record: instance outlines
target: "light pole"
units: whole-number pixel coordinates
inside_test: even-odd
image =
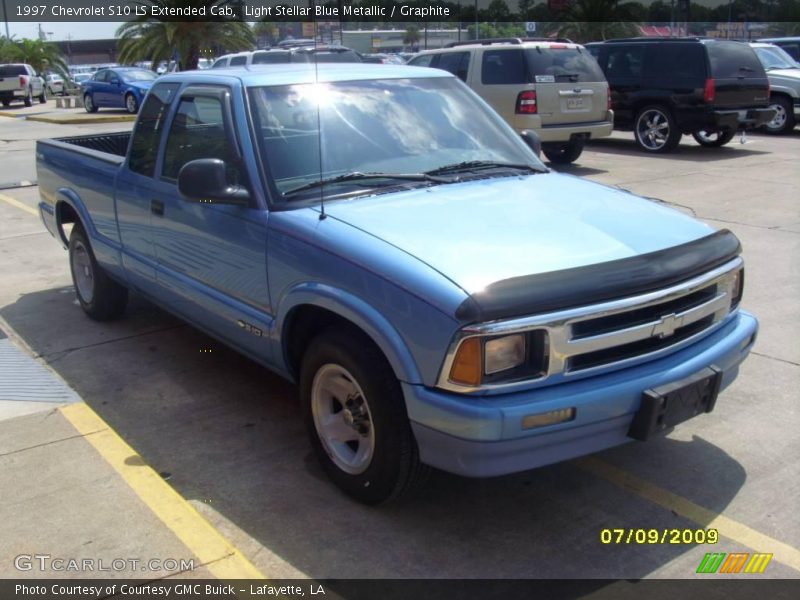
[[[6,38],[10,40],[9,25],[8,17],[7,15],[6,0],[2,0],[3,12],[4,19],[5,23],[5,26]]]

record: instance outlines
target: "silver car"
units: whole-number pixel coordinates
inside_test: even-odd
[[[781,48],[769,43],[755,42],[750,44],[761,62],[768,76],[770,87],[770,108],[776,109],[776,115],[765,127],[767,132],[773,134],[782,134],[793,130],[800,115],[800,64]]]

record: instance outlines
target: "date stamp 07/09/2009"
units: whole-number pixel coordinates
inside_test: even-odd
[[[663,529],[627,528],[608,528],[600,530],[600,540],[602,544],[716,544],[719,539],[718,529],[710,529],[667,528]]]

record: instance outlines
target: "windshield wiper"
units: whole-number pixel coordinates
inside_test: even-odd
[[[300,192],[325,186],[348,182],[378,179],[415,181],[423,181],[441,184],[446,183],[452,183],[453,181],[447,178],[436,177],[429,173],[389,173],[371,172],[367,173],[356,171],[345,173],[345,174],[313,181],[291,189],[284,192],[284,196],[288,196],[296,194]]]
[[[477,171],[484,169],[503,168],[507,169],[520,170],[537,173],[543,173],[547,171],[525,164],[510,163],[497,161],[479,160],[473,160],[471,161],[465,161],[442,166],[425,172],[426,175],[436,175],[452,173]]]

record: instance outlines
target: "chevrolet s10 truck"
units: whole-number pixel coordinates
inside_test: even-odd
[[[94,320],[121,316],[131,289],[298,384],[311,442],[327,473],[342,490],[366,504],[388,501],[418,483],[429,466],[479,478],[524,470],[651,437],[712,408],[720,391],[732,382],[756,338],[757,319],[740,309],[744,271],[738,239],[665,206],[622,191],[550,171],[537,159],[534,136],[516,134],[488,105],[448,72],[406,66],[294,64],[162,76],[147,95],[132,133],[39,140],[36,151],[42,216],[48,230],[66,246],[79,305]]]

